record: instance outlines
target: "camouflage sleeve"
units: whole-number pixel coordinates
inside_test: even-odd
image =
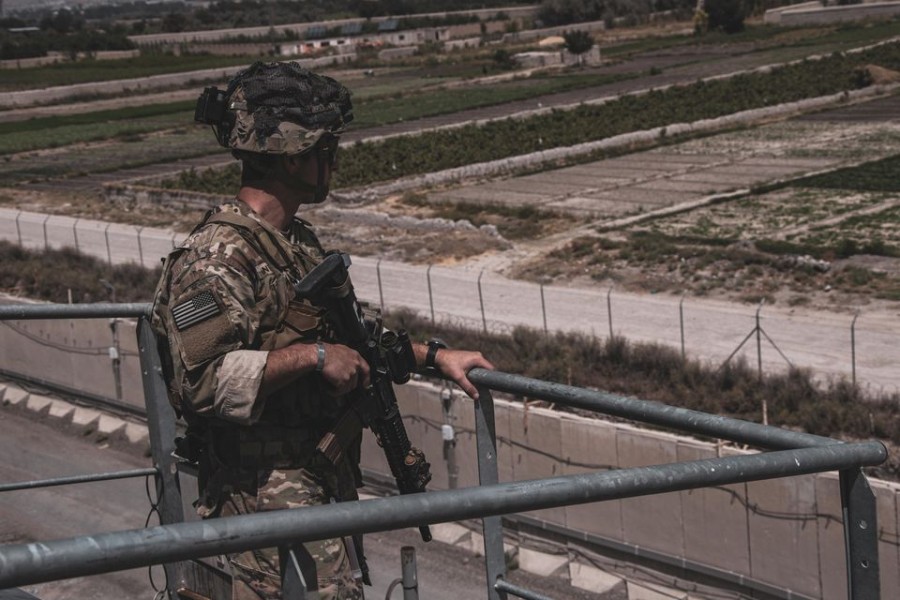
[[[263,409],[264,398],[258,397],[268,357],[268,351],[250,350],[233,350],[225,355],[216,373],[218,383],[216,387],[214,402],[214,412],[224,419],[248,425],[257,421]]]
[[[174,271],[179,274],[171,287],[170,341],[176,366],[183,402],[192,412],[246,424],[255,421],[262,409],[262,399],[257,398],[268,353],[257,349],[260,318],[255,287],[256,281],[252,263],[231,245],[227,252],[217,251],[220,247],[214,244],[205,251],[188,253]]]

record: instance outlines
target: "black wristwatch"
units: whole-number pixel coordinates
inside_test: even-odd
[[[425,368],[427,369],[436,370],[435,360],[438,350],[447,348],[449,346],[440,339],[434,338],[427,342],[428,349],[426,354],[425,363]]]

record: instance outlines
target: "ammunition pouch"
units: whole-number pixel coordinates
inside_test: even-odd
[[[248,470],[296,469],[308,467],[314,457],[316,445],[320,436],[308,430],[267,425],[257,425],[250,427],[211,427],[208,432],[208,445],[216,463],[227,469]]]

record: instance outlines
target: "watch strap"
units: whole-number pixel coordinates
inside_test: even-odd
[[[436,366],[435,361],[438,350],[447,348],[447,346],[442,340],[432,339],[427,342],[428,348],[425,359],[425,368],[435,370]]]

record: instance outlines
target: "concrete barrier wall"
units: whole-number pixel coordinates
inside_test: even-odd
[[[174,44],[192,42],[206,42],[220,40],[238,36],[244,36],[250,38],[268,35],[274,30],[277,34],[289,31],[304,36],[309,29],[324,27],[330,29],[354,23],[364,23],[366,19],[356,18],[345,19],[267,26],[199,31],[150,34],[129,36],[129,39],[139,46],[156,46],[164,44]],[[493,19],[498,13],[502,12],[512,19],[527,19],[537,13],[537,6],[514,7],[479,9],[464,11],[429,13],[416,16],[440,18],[450,15],[464,14],[477,16],[480,20]],[[385,17],[373,17],[371,22],[378,23],[395,18],[391,16]]]
[[[776,22],[781,25],[786,26],[815,25],[823,25],[872,19],[889,19],[900,15],[900,2],[880,2],[874,3],[827,7],[823,8],[806,8],[782,11]]]
[[[843,598],[845,593],[844,543],[837,474],[829,473],[536,511],[528,515],[546,523],[694,561],[812,597]],[[693,460],[742,452],[736,449],[618,423],[589,419],[505,400],[495,400],[499,474],[501,482],[528,480],[566,474]],[[67,321],[17,321],[0,323],[0,368],[109,398],[116,398],[116,379],[108,348],[115,345],[109,319]],[[474,414],[471,401],[455,391],[443,409],[440,388],[427,383],[415,382],[395,388],[412,443],[423,449],[432,465],[433,479],[428,489],[445,489],[478,485]],[[884,598],[900,597],[900,554],[898,550],[898,484],[871,481],[878,500],[882,594]],[[134,323],[117,321],[122,401],[140,408],[144,404]],[[364,435],[363,468],[390,475],[382,452],[370,434]],[[584,553],[570,553],[567,568],[574,583],[583,579],[584,564],[577,559]],[[445,443],[441,429],[445,425],[453,426],[455,443]],[[519,542],[525,561],[532,551],[526,535]],[[456,477],[449,471],[451,453],[455,453]]]
[[[766,10],[764,14],[764,23],[777,25],[781,23],[781,19],[783,12],[792,11],[807,9],[820,9],[823,7],[823,3],[818,0],[813,0],[813,1],[778,7]]]
[[[0,60],[0,69],[15,69],[30,68],[65,62],[72,62],[68,55],[58,52],[51,52],[46,56],[18,59]],[[78,53],[78,59],[91,58],[97,60],[115,60],[131,58],[141,55],[139,50],[122,50],[118,51],[99,51],[88,54],[86,53]]]
[[[99,397],[116,400],[139,409],[144,407],[143,390],[135,327],[134,323],[127,320],[81,319],[77,320],[46,320],[0,321],[0,370],[51,383]],[[118,367],[112,358],[116,353],[119,359]],[[119,334],[114,338],[113,324]],[[117,370],[120,384],[117,389]]]
[[[846,598],[845,559],[838,475],[834,473],[819,474],[538,511],[529,516],[579,532],[583,532],[669,554],[742,575],[810,597]],[[746,452],[688,438],[526,406],[497,399],[496,408],[500,481],[535,479],[555,475],[692,460]],[[455,393],[451,419],[444,417],[438,389],[431,385],[414,383],[396,388],[412,442],[425,451],[435,475],[429,489],[447,489],[448,476],[445,444],[441,440],[440,426],[449,420],[456,432],[455,450],[459,467],[458,487],[474,485],[478,477],[471,401]],[[870,480],[878,502],[882,598],[900,597],[900,558],[898,554],[898,484]],[[382,453],[370,439],[363,453],[365,467],[386,473]],[[568,570],[573,578],[580,567],[573,558]]]
[[[17,243],[26,249],[50,249],[73,248],[86,255],[95,257],[113,264],[135,263],[150,268],[159,267],[161,258],[168,254],[178,241],[183,240],[186,235],[163,229],[141,227],[54,215],[47,215],[0,208],[0,239]]]

